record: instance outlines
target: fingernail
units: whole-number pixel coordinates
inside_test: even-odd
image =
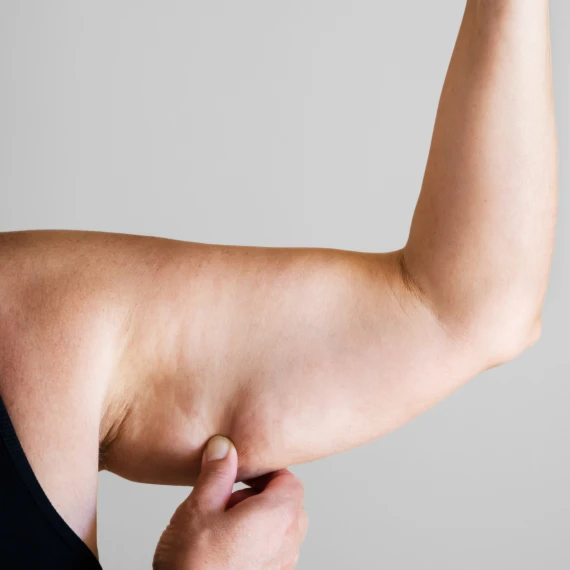
[[[222,436],[215,436],[210,439],[207,445],[205,450],[204,457],[205,461],[210,461],[219,460],[224,458],[229,454],[231,444],[230,440]]]

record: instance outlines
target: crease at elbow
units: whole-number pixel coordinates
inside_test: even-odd
[[[469,351],[474,352],[481,368],[486,369],[494,367],[514,359],[537,343],[542,333],[542,301],[537,301],[533,291],[515,293],[514,289],[505,297],[504,292],[500,297],[490,290],[483,294],[477,303],[455,302],[451,301],[448,295],[438,302],[436,298],[413,272],[407,262],[404,249],[398,252],[398,267],[402,281],[409,294],[426,306],[438,324],[455,344]],[[448,281],[445,286],[449,288]]]

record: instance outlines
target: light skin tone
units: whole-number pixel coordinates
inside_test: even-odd
[[[303,505],[303,488],[301,483],[289,470],[282,470],[249,482],[250,487],[232,493],[238,467],[237,453],[232,443],[224,437],[216,436],[209,441],[203,456],[201,471],[191,494],[177,509],[159,541],[153,561],[153,570],[188,570],[192,569],[225,570],[236,568],[243,570],[293,570],[298,559],[299,549],[307,530],[308,520]]]
[[[557,148],[553,106],[547,0],[469,0],[441,98],[426,172],[408,243],[399,251],[375,254],[319,249],[227,247],[130,236],[77,232],[29,232],[0,234],[0,389],[40,483],[65,519],[96,553],[97,471],[104,468],[134,481],[191,486],[197,479],[204,445],[215,433],[230,437],[239,452],[237,480],[251,479],[287,466],[328,456],[366,443],[393,430],[440,401],[482,371],[514,358],[538,339],[554,241],[557,192]]]

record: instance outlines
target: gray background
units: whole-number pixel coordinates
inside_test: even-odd
[[[383,2],[376,0],[61,1],[0,0],[0,229],[59,228],[104,230],[228,244],[320,246],[372,251],[397,249],[404,244],[423,173],[438,97],[464,7],[462,0]],[[378,568],[396,570],[562,569],[570,567],[569,349],[567,335],[570,277],[568,247],[569,106],[570,2],[551,0],[553,44],[561,166],[561,204],[557,246],[541,341],[516,361],[482,375],[446,401],[390,436],[355,451],[293,469],[306,481],[306,505],[311,522],[299,569]],[[105,472],[100,477],[99,540],[102,565],[109,569],[148,569],[159,534],[187,489],[135,485]]]

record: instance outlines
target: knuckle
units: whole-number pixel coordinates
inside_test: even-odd
[[[170,524],[175,526],[177,528],[181,527],[185,528],[188,533],[193,533],[199,529],[202,525],[202,518],[200,514],[200,510],[192,500],[186,500],[177,508],[170,520]]]
[[[189,514],[193,514],[195,516],[204,511],[204,509],[206,506],[206,500],[204,496],[200,493],[195,490],[193,490],[189,498],[186,502],[186,510]]]
[[[280,518],[284,524],[284,530],[288,533],[296,530],[299,524],[299,507],[294,503],[289,502],[283,506],[281,514],[279,513]]]
[[[294,504],[288,500],[280,500],[267,503],[263,508],[264,520],[268,523],[274,535],[282,538],[288,535],[292,527],[296,524],[297,516],[297,510]]]
[[[205,516],[209,511],[210,499],[209,495],[197,492],[193,492],[187,502],[187,512],[195,519],[199,519]]]

